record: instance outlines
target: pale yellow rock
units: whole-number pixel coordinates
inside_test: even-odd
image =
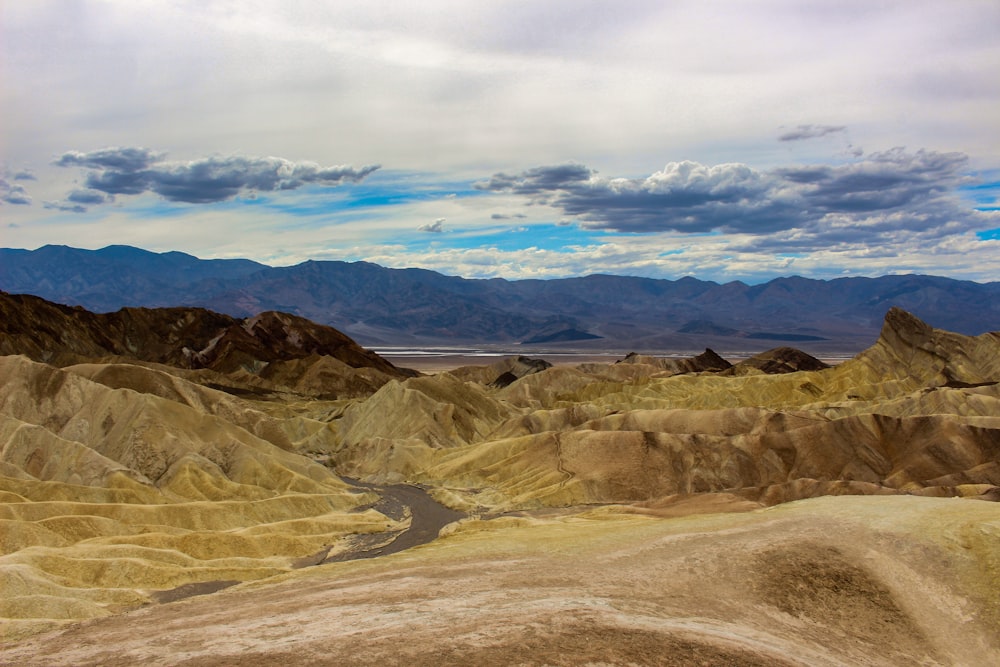
[[[332,546],[350,534],[391,530],[397,523],[376,512],[350,513],[352,507],[374,499],[373,494],[354,492],[326,468],[292,451],[306,443],[329,449],[336,442],[329,425],[293,416],[286,420],[266,414],[228,394],[201,387],[157,369],[136,366],[89,364],[61,370],[19,357],[1,357],[0,364],[0,516],[0,574],[5,594],[0,616],[44,623],[105,615],[114,610],[147,602],[151,593],[199,582],[255,579],[290,570],[298,560]]]
[[[401,628],[414,647],[431,646],[455,627],[510,643],[504,627],[551,628],[575,647],[583,628],[675,649],[696,637],[707,661],[753,657],[761,664],[855,664],[877,654],[879,664],[972,664],[996,646],[988,633],[1000,620],[1000,519],[997,504],[974,499],[1000,498],[1000,335],[965,337],[936,330],[893,310],[876,345],[852,360],[829,369],[780,375],[696,373],[638,357],[636,363],[539,369],[513,357],[491,366],[389,382],[371,396],[365,387],[387,379],[328,358],[303,359],[225,375],[109,360],[59,369],[16,356],[0,358],[0,577],[4,631],[26,633],[73,620],[113,615],[180,586],[277,578],[307,589],[319,580],[294,569],[348,549],[365,535],[382,545],[411,522],[410,509],[353,511],[378,497],[350,487],[332,471],[373,482],[423,482],[439,501],[479,517],[446,528],[444,539],[385,559],[320,567],[372,593],[364,613],[339,609],[355,622],[378,625],[366,646],[398,647]],[[328,607],[291,599],[297,587],[271,599],[306,636]],[[394,626],[387,604],[424,614],[408,602],[435,591],[430,620]],[[488,640],[470,659],[534,660],[519,653],[492,653]],[[399,603],[375,601],[382,582],[401,596]],[[489,386],[499,371],[520,375],[505,387]],[[359,649],[347,636],[335,636],[345,651]],[[854,587],[851,596],[835,590],[838,580]],[[590,656],[596,662],[621,660],[609,653]],[[261,613],[246,605],[241,619]],[[72,661],[76,646],[57,658]]]
[[[111,652],[118,660],[160,665],[183,660],[222,663],[252,660],[296,664],[346,655],[361,665],[402,658],[409,664],[647,664],[840,665],[989,664],[1000,649],[996,628],[1000,619],[997,540],[1000,536],[1000,504],[979,501],[898,497],[824,497],[756,511],[661,518],[626,514],[611,506],[582,513],[464,521],[431,545],[385,558],[336,564],[288,573],[174,605],[156,606],[4,645],[0,654],[8,663],[30,666],[97,664]]]

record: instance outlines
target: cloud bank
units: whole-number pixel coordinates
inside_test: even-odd
[[[74,191],[67,199],[71,202],[93,204],[107,201],[106,196],[140,194],[151,191],[170,201],[197,204],[225,201],[243,192],[295,190],[306,185],[338,186],[350,182],[358,182],[379,168],[379,164],[357,168],[343,165],[324,167],[312,162],[296,162],[276,157],[210,157],[184,162],[165,161],[165,154],[139,147],[112,147],[88,152],[70,151],[63,154],[53,163],[58,166],[87,169],[84,185],[88,189]]]
[[[768,237],[772,247],[814,247],[825,243],[871,239],[878,234],[903,231],[935,236],[967,232],[996,223],[996,217],[970,207],[958,198],[954,191],[968,180],[963,173],[969,159],[963,154],[926,151],[909,152],[898,147],[843,165],[796,166],[763,171],[738,163],[709,166],[689,161],[672,162],[646,178],[605,178],[581,164],[536,167],[517,174],[498,173],[475,185],[481,190],[525,196],[531,204],[547,204],[575,218],[585,228],[631,233],[678,232],[684,234],[724,233]]]
[[[23,185],[11,181],[17,181],[36,180],[33,174],[30,170],[20,170],[12,173],[5,164],[0,164],[0,204],[11,204],[19,206],[28,206],[32,203],[32,199]]]

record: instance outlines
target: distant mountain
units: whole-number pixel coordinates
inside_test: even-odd
[[[248,260],[204,260],[179,252],[155,253],[128,246],[111,246],[95,251],[84,250],[63,246],[48,245],[33,251],[14,249],[0,249],[0,289],[12,293],[28,293],[61,303],[83,306],[93,311],[106,312],[129,306],[161,307],[187,304],[192,286],[198,283],[208,288],[213,281],[238,279],[270,267]]]
[[[546,334],[525,340],[524,344],[533,344],[562,342],[569,342],[600,339],[602,337],[596,335],[574,329],[566,329],[550,334]]]
[[[531,341],[535,344],[646,349],[685,349],[762,350],[774,341],[791,341],[809,349],[856,351],[868,346],[878,334],[885,313],[895,305],[934,325],[969,335],[1000,329],[1000,283],[980,283],[917,275],[818,280],[787,276],[754,286],[737,281],[723,284],[686,277],[676,281],[605,275],[548,280],[463,279],[421,269],[390,269],[364,262],[310,261],[291,267],[271,267],[247,260],[203,260],[178,252],[160,254],[120,245],[93,251],[48,245],[35,251],[0,249],[0,290],[33,294],[54,301],[105,313],[126,306],[199,306],[240,318],[266,311],[283,311],[338,328],[365,345],[485,343],[508,344]]]

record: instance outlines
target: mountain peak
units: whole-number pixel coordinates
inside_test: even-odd
[[[905,341],[914,341],[926,339],[934,331],[932,327],[911,313],[897,306],[892,306],[886,314],[881,334],[884,337],[896,338]]]
[[[879,339],[876,344],[857,357],[870,366],[903,369],[908,376],[928,379],[932,386],[969,386],[1000,381],[1000,360],[996,356],[996,347],[1000,333],[987,333],[972,337],[934,328],[911,313],[894,306],[887,312]]]

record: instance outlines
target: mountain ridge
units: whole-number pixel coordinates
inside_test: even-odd
[[[885,311],[896,305],[934,325],[969,335],[1000,328],[1000,282],[983,283],[922,275],[851,277],[822,280],[790,275],[759,284],[705,281],[688,276],[675,280],[596,274],[580,277],[543,280],[469,279],[417,268],[391,269],[367,262],[309,261],[289,267],[272,267],[248,260],[202,260],[180,252],[155,253],[127,246],[112,246],[92,251],[60,246],[45,246],[36,250],[0,249],[0,290],[33,295],[106,313],[127,306],[155,307],[184,306],[202,307],[235,317],[249,317],[265,311],[283,311],[337,328],[365,345],[477,343],[514,344],[535,339],[558,345],[558,333],[573,329],[596,337],[563,342],[582,347],[606,346],[608,341],[634,349],[764,349],[761,339],[793,341],[811,349],[859,351],[879,333]]]
[[[112,313],[96,314],[79,307],[69,307],[29,295],[11,295],[0,291],[0,355],[23,355],[35,361],[64,366],[101,359],[112,359],[127,363],[142,362],[192,371],[204,371],[252,378],[254,387],[283,387],[312,395],[319,392],[324,396],[367,395],[389,380],[411,377],[418,373],[397,367],[379,355],[364,348],[338,330],[290,314],[271,311],[240,319],[201,308],[123,308]],[[321,369],[329,366],[341,380],[327,385],[309,379],[317,374],[330,375]]]

